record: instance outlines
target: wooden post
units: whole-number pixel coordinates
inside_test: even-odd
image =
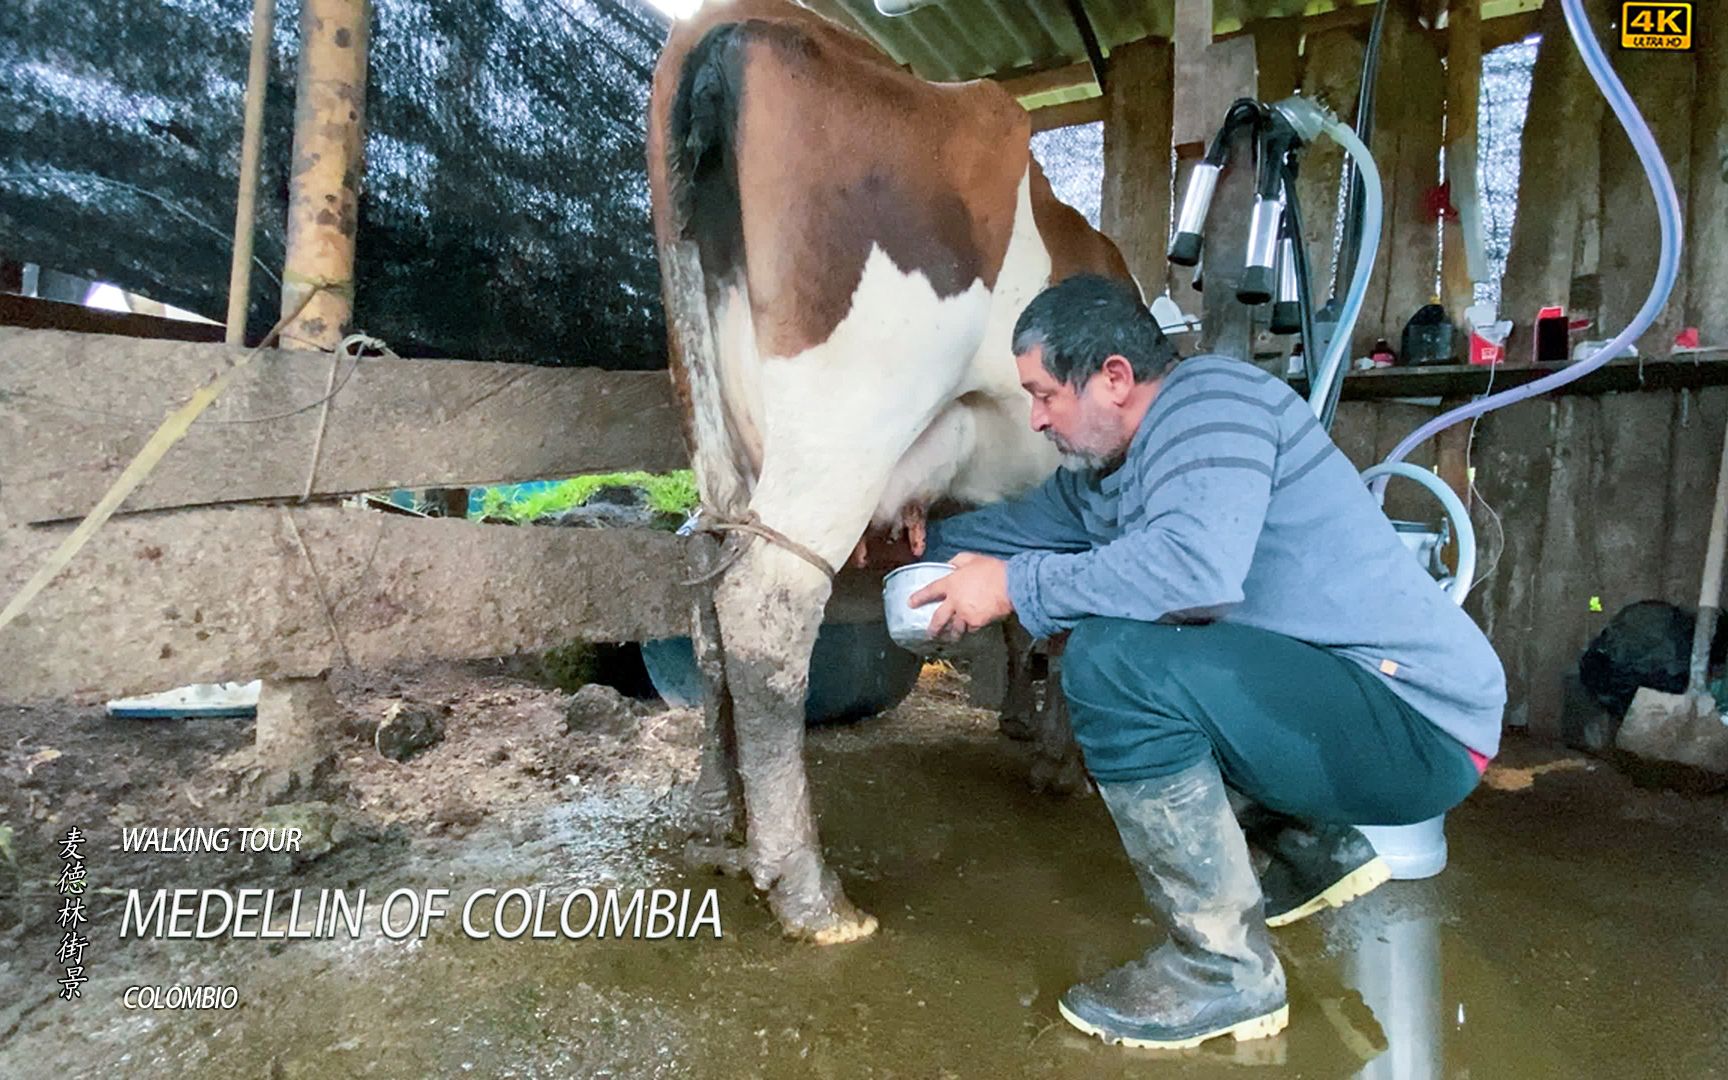
[[[1414,0],[1398,0],[1387,14],[1376,88],[1374,129],[1370,145],[1383,187],[1383,219],[1380,244],[1361,315],[1354,330],[1352,356],[1367,355],[1378,337],[1386,339],[1396,350],[1403,325],[1433,294],[1438,259],[1436,225],[1424,197],[1437,184],[1446,83],[1437,48],[1417,22]]]
[[[1692,162],[1686,248],[1688,290],[1685,308],[1687,325],[1698,326],[1704,345],[1728,344],[1728,276],[1728,188],[1728,60],[1721,17],[1728,14],[1720,4],[1700,8],[1701,17],[1694,20],[1696,75],[1692,131]]]
[[[1455,203],[1478,189],[1476,180],[1481,61],[1481,0],[1450,0],[1446,65],[1447,88],[1445,117],[1446,173]],[[1464,312],[1474,301],[1474,284],[1467,265],[1464,234],[1458,220],[1446,221],[1442,238],[1442,301],[1455,328],[1465,330]]]
[[[367,0],[304,0],[301,21],[301,50],[297,80],[286,263],[283,275],[282,313],[293,312],[309,289],[323,287],[281,336],[283,347],[333,349],[340,341],[352,317],[355,249],[362,157],[370,7]]]
[[[255,224],[256,200],[264,109],[268,86],[269,64],[272,48],[275,0],[254,0],[251,48],[246,95],[235,227],[231,261],[225,340],[231,346],[243,346],[249,307]]]
[[[1304,240],[1311,254],[1312,298],[1317,308],[1331,296],[1338,203],[1345,151],[1329,138],[1320,138],[1305,150],[1296,186],[1303,216]],[[1301,93],[1322,102],[1348,122],[1356,108],[1358,75],[1362,65],[1364,46],[1354,29],[1336,28],[1309,37]]]
[[[1533,318],[1543,304],[1568,304],[1581,223],[1594,218],[1597,145],[1604,104],[1575,49],[1558,0],[1546,0],[1540,18],[1541,41],[1534,69],[1528,112],[1523,130],[1517,209],[1499,309],[1501,318],[1514,321],[1514,332],[1507,346],[1507,364],[1526,367],[1531,362]],[[1585,0],[1589,16],[1601,39],[1606,30],[1607,0]]]
[[[1436,435],[1436,464],[1438,475],[1462,501],[1468,514],[1473,511],[1469,475],[1469,453],[1472,425],[1468,423],[1457,423]],[[1448,542],[1444,556],[1448,566],[1457,571],[1457,538],[1455,534]],[[1442,401],[1439,412],[1443,413],[1467,403],[1466,398],[1448,398]],[[1483,561],[1479,551],[1477,567],[1482,569]]]
[[[1166,257],[1171,207],[1170,170],[1172,107],[1171,91],[1171,47],[1165,42],[1149,40],[1118,47],[1109,56],[1110,74],[1103,131],[1102,230],[1117,243],[1148,300],[1163,292],[1169,269]]]
[[[265,803],[316,798],[334,768],[336,740],[339,734],[341,713],[325,672],[311,677],[263,679],[255,724],[254,761],[259,770],[255,792]]]
[[[1203,262],[1203,323],[1198,348],[1203,352],[1222,354],[1250,362],[1254,361],[1253,310],[1236,299],[1236,291],[1245,263],[1250,213],[1254,197],[1253,132],[1242,127],[1231,148],[1231,164],[1219,179],[1207,228]]]
[[[1178,0],[1174,17],[1174,97],[1171,140],[1178,159],[1177,198],[1185,191],[1189,173],[1208,146],[1234,99],[1255,96],[1257,78],[1253,37],[1245,36],[1213,43],[1213,0]],[[1232,148],[1232,164],[1219,180],[1208,224],[1202,269],[1209,289],[1202,298],[1191,287],[1191,274],[1183,269],[1170,275],[1170,295],[1186,313],[1201,307],[1205,324],[1199,348],[1253,360],[1252,312],[1235,300],[1234,291],[1243,264],[1253,185],[1253,152],[1250,139],[1243,139]]]
[[[1247,28],[1255,43],[1255,59],[1258,72],[1257,91],[1260,99],[1269,103],[1280,101],[1296,92],[1301,82],[1301,61],[1300,50],[1303,34],[1300,18],[1254,20]]]
[[[1177,0],[1174,18],[1174,91],[1173,142],[1178,154],[1184,158],[1202,153],[1235,98],[1255,96],[1257,85],[1254,39],[1246,35],[1213,43],[1213,0]]]
[[[1643,305],[1655,274],[1659,253],[1657,212],[1646,175],[1627,136],[1610,110],[1604,109],[1600,118],[1600,306],[1598,312],[1598,337],[1607,337],[1623,329]],[[1690,191],[1694,54],[1627,50],[1614,56],[1615,66],[1650,129],[1671,174],[1681,206],[1682,236],[1685,232]],[[1669,302],[1635,344],[1643,356],[1666,357],[1672,348],[1674,335],[1682,327],[1688,293],[1685,254],[1683,250],[1679,276]],[[1701,245],[1720,246],[1725,240],[1721,234],[1697,237]],[[1719,9],[1704,12],[1706,18],[1723,13]]]

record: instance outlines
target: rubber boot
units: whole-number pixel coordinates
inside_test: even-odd
[[[1209,758],[1174,775],[1147,780],[1097,784],[1149,901],[1167,923],[1170,938],[1140,959],[1070,988],[1059,1001],[1059,1011],[1074,1027],[1112,1043],[1144,1048],[1183,1049],[1227,1033],[1239,1040],[1272,1036],[1289,1022],[1285,980],[1264,922],[1261,889],[1251,866],[1245,838],[1230,805],[1216,764]]]
[[[1351,826],[1311,823],[1262,807],[1232,788],[1228,796],[1249,843],[1264,894],[1267,925],[1277,927],[1288,925],[1328,908],[1339,907],[1372,891],[1392,877],[1389,865],[1379,857],[1364,834]]]
[[[1391,878],[1391,868],[1376,852],[1364,834],[1348,825],[1323,825],[1283,817],[1282,822],[1249,832],[1251,841],[1271,857],[1261,877],[1267,924],[1273,928],[1288,925],[1328,908],[1337,908],[1374,890]]]

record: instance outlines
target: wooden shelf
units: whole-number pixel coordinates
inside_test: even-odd
[[[1465,365],[1384,368],[1348,373],[1344,382],[1340,400],[1364,400],[1411,397],[1463,398],[1479,395],[1490,389],[1490,372],[1494,392],[1522,385],[1564,369],[1567,365],[1547,364],[1516,367],[1503,365],[1493,368]],[[1663,359],[1618,359],[1554,392],[1561,393],[1600,393],[1691,388],[1728,384],[1728,347],[1679,352]],[[1290,381],[1294,390],[1306,395],[1307,379],[1298,375]]]

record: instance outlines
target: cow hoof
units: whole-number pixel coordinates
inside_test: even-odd
[[[821,945],[841,944],[862,939],[874,934],[879,925],[877,919],[855,907],[844,894],[831,870],[817,863],[799,865],[809,875],[796,873],[780,877],[769,890],[768,897],[771,908],[789,937]]]
[[[1035,729],[1029,719],[1021,715],[1004,712],[999,716],[999,732],[1004,736],[1015,741],[1025,742],[1032,741],[1035,736]]]
[[[1037,793],[1064,796],[1074,796],[1086,794],[1091,790],[1091,783],[1082,761],[1077,757],[1071,755],[1055,760],[1040,756],[1033,759],[1030,776],[1032,790]]]
[[[879,925],[875,916],[852,909],[849,918],[839,919],[832,925],[810,935],[810,939],[814,944],[821,945],[843,944],[865,938],[875,933]]]
[[[844,944],[866,938],[875,933],[879,925],[877,918],[859,910],[842,896],[830,908],[817,912],[809,912],[799,919],[789,919],[782,908],[780,915],[787,937],[805,941],[818,945]]]
[[[748,872],[748,858],[746,849],[742,846],[719,843],[707,843],[694,839],[687,842],[685,848],[685,862],[694,871],[711,872],[734,876],[746,876]]]

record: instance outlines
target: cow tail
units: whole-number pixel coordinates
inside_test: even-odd
[[[723,282],[744,280],[742,217],[736,166],[736,135],[748,25],[723,23],[711,30],[686,54],[672,105],[665,151],[674,229],[672,242],[661,253],[668,323],[691,411],[690,447],[704,503],[724,513],[738,513],[747,497],[748,480],[735,468],[734,440],[718,375],[722,361],[712,309]]]

